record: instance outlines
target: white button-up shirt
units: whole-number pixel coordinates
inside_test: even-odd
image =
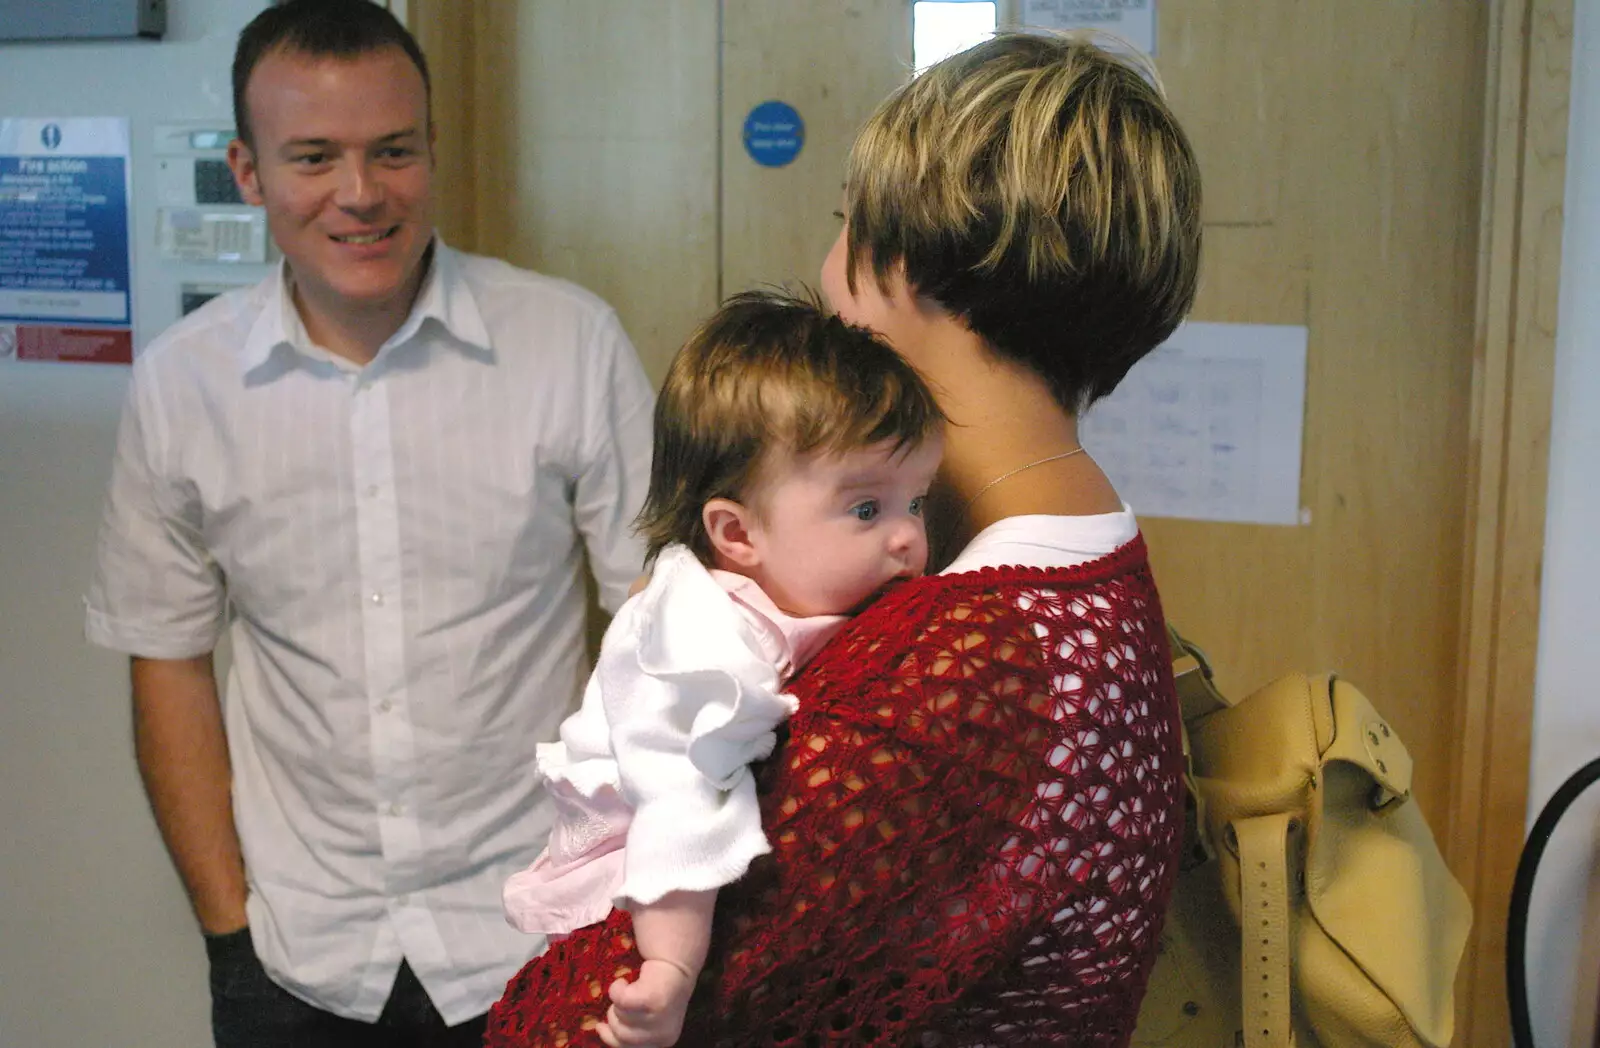
[[[584,681],[584,547],[607,606],[616,609],[641,567],[642,547],[630,529],[648,482],[652,389],[613,311],[581,288],[437,245],[413,314],[365,368],[313,346],[292,303],[285,270],[255,288],[221,296],[162,335],[135,362],[87,607],[87,635],[96,643],[145,658],[188,658],[212,651],[229,627],[233,656],[224,691],[236,814],[250,888],[248,913],[256,948],[271,975],[292,992],[334,1013],[370,1021],[379,1015],[403,955],[448,1023],[482,1014],[541,941],[509,929],[500,909],[502,882],[541,851],[552,816],[534,771],[534,743],[553,739]]]

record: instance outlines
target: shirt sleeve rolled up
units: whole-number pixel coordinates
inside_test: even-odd
[[[172,445],[165,439],[159,392],[149,371],[136,366],[124,406],[98,540],[91,582],[86,598],[86,636],[92,643],[139,657],[161,659],[192,658],[214,650],[225,623],[226,592],[221,572],[202,539],[199,500],[174,467]]]

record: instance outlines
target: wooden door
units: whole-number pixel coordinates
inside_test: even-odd
[[[1289,669],[1334,669],[1358,683],[1398,727],[1417,763],[1416,793],[1438,834],[1461,822],[1462,760],[1463,611],[1492,580],[1466,576],[1470,550],[1484,546],[1483,447],[1485,396],[1479,232],[1505,219],[1485,217],[1485,101],[1503,13],[1532,9],[1519,3],[1350,3],[1346,0],[1179,0],[1160,4],[1157,63],[1173,105],[1195,142],[1205,179],[1205,254],[1195,320],[1306,325],[1309,341],[1301,494],[1308,522],[1287,528],[1143,518],[1169,615],[1210,652],[1226,689],[1241,693]],[[471,191],[455,196],[441,224],[462,244],[580,282],[614,303],[657,379],[681,340],[724,294],[760,283],[811,283],[833,235],[845,151],[855,128],[884,94],[910,76],[911,4],[903,0],[537,0],[410,0],[425,41],[468,64],[472,76],[439,108],[465,125],[441,160]],[[744,154],[740,130],[750,108],[771,98],[791,103],[805,121],[805,147],[790,166],[764,169]],[[1480,789],[1473,812],[1520,805],[1526,778]],[[1497,949],[1478,957],[1478,993],[1496,993]],[[1505,1043],[1495,1023],[1473,1031],[1473,1045]]]
[[[659,380],[675,349],[724,294],[761,284],[810,284],[833,237],[845,151],[856,128],[880,98],[910,74],[910,22],[905,0],[842,0],[820,18],[814,5],[753,0],[491,0],[471,5],[411,2],[413,22],[434,60],[440,124],[441,230],[453,242],[582,284],[616,306],[651,375]],[[794,105],[806,123],[803,149],[787,167],[760,167],[745,152],[740,132],[749,109],[772,98]]]
[[[845,157],[855,132],[881,99],[911,76],[911,26],[907,0],[841,0],[825,5],[754,0],[725,0],[723,38],[722,162],[723,166],[723,287],[727,293],[764,284],[817,285],[821,262],[837,235]],[[805,142],[794,162],[782,167],[762,167],[745,152],[742,131],[748,113],[767,99],[792,104],[805,123]],[[826,6],[828,17],[817,15]]]
[[[468,5],[458,2],[438,5],[424,35],[450,47],[470,35],[472,80],[464,99],[471,140],[460,142],[456,168],[470,174],[471,214],[452,214],[473,249],[576,282],[615,306],[653,378],[659,381],[674,350],[718,301],[718,4],[713,0],[489,0]]]

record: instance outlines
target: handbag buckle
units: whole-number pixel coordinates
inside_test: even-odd
[[[1373,776],[1375,783],[1370,803],[1373,810],[1380,810],[1409,798],[1413,767],[1408,751],[1390,726],[1380,718],[1366,721],[1362,728],[1362,743],[1370,762],[1366,770]]]

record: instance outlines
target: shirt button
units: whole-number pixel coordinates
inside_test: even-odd
[[[377,484],[368,486],[366,490],[367,497],[376,498],[381,490]]]
[[[398,802],[390,804],[388,812],[392,817],[400,817],[404,815],[405,811],[404,805]]]
[[[391,700],[383,699],[378,703],[376,708],[379,713],[387,713],[391,711],[393,707]]]
[[[370,598],[372,604],[377,605],[382,605],[384,600],[383,596],[381,592],[373,592]]]

